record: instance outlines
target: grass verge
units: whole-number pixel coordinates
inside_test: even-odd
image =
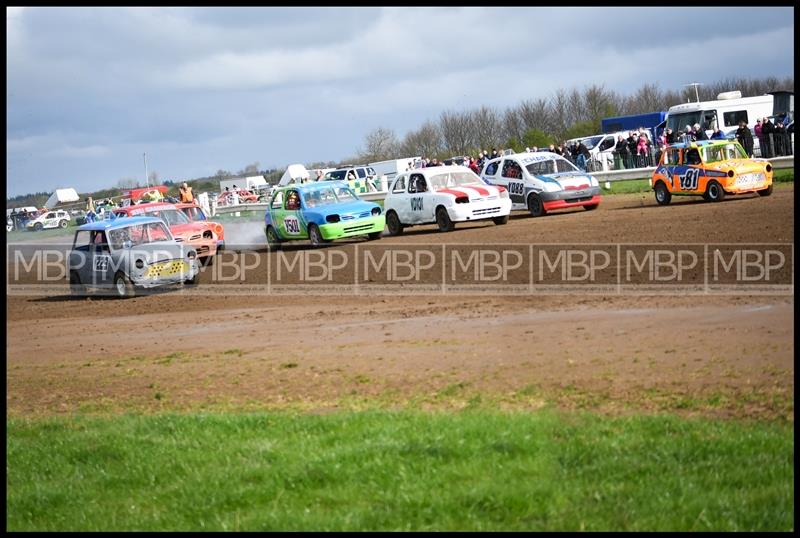
[[[259,414],[178,414],[30,419],[7,419],[7,530],[793,530],[793,425],[789,423],[689,420],[666,416],[608,418],[586,413],[504,413],[477,410],[448,413],[369,411],[322,415],[285,413]]]

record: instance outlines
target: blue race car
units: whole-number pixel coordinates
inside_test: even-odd
[[[385,217],[381,208],[378,204],[361,200],[345,182],[337,181],[325,181],[298,185],[294,184],[278,188],[272,193],[265,217],[265,231],[268,248],[273,249],[278,248],[281,242],[308,239],[314,247],[335,239],[366,235],[372,240],[380,238],[385,226]]]

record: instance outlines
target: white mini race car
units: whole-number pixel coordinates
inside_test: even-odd
[[[489,185],[483,181],[473,172],[466,167],[454,165],[455,166],[438,166],[412,170],[399,174],[393,181],[384,201],[387,227],[390,235],[400,235],[405,227],[414,225],[436,223],[441,231],[451,231],[457,222],[491,219],[497,225],[507,224],[511,208],[509,194],[505,188]]]
[[[49,211],[28,222],[26,225],[27,230],[38,231],[43,229],[58,228],[66,228],[71,220],[71,217],[67,211],[60,210],[56,211]]]
[[[584,172],[559,155],[551,152],[533,152],[508,155],[488,161],[484,166],[480,177],[487,183],[504,187],[508,190],[514,209],[526,209],[535,217],[541,216],[552,210],[582,207],[587,210],[596,209],[601,200],[600,187],[596,178]]]

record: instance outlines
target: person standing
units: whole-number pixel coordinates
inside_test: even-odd
[[[194,200],[192,189],[187,182],[183,182],[179,189],[180,195],[180,202],[185,203],[192,203]]]
[[[708,140],[708,137],[704,129],[702,129],[699,123],[695,123],[694,126],[695,140],[699,141],[704,140]]]
[[[749,157],[753,157],[753,142],[752,133],[744,120],[739,123],[739,127],[736,132],[736,138],[742,146]]]
[[[628,160],[629,151],[628,150],[628,144],[625,138],[619,134],[617,143],[615,147],[614,153],[615,157],[615,168],[616,170],[627,168],[626,164]]]
[[[763,145],[761,147],[761,156],[765,158],[771,158],[775,156],[774,151],[774,145],[773,141],[774,127],[767,117],[763,118],[761,133],[762,133]]]

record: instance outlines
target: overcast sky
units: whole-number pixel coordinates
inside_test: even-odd
[[[793,76],[794,9],[785,7],[743,8],[444,8],[7,8],[7,192],[12,195],[72,186],[81,192],[114,186],[121,177],[144,178],[143,152],[147,154],[148,171],[176,181],[211,175],[220,168],[235,172],[258,160],[261,169],[353,157],[368,131],[380,126],[392,128],[399,137],[447,109],[476,107],[484,104],[503,109],[529,98],[550,97],[554,90],[600,84],[625,95],[653,81],[663,89],[680,89],[688,82],[714,82],[727,77]]]

